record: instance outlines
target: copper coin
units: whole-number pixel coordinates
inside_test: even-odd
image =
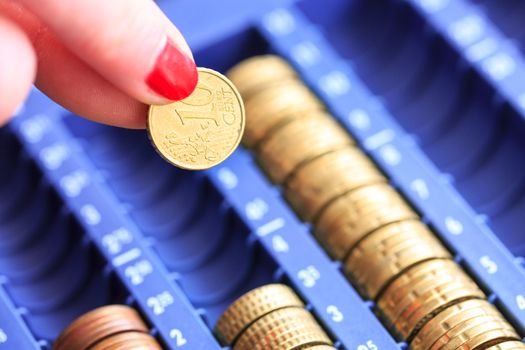
[[[389,224],[375,231],[360,242],[351,253],[344,263],[345,272],[349,275],[358,287],[362,294],[371,299],[375,299],[380,291],[384,288],[403,271],[416,264],[428,260],[438,258],[450,258],[450,254],[429,229],[426,225],[416,220],[409,220]]]
[[[388,224],[405,220],[417,219],[417,215],[391,186],[382,183],[358,188],[339,197],[329,204],[323,211],[316,223],[315,236],[331,256],[338,260],[342,260],[359,241],[372,232]]]
[[[109,337],[102,340],[93,346],[88,349],[90,350],[162,350],[162,348],[155,338],[150,335],[145,333],[133,332],[127,332],[125,333],[120,333]]]
[[[363,186],[387,181],[385,178],[363,152],[357,148],[349,146],[321,156],[301,167],[286,183],[285,196],[291,205],[303,220],[310,222],[314,222],[324,207],[333,199],[349,191]]]
[[[316,345],[321,344],[332,345],[331,341],[310,313],[306,310],[302,308],[286,308],[274,311],[261,318],[255,322],[243,332],[234,345],[232,350],[264,350],[268,349],[277,350],[289,350],[307,347],[307,345]]]
[[[352,139],[348,134],[327,112],[316,111],[310,113],[303,118],[295,119],[276,130],[264,140],[259,145],[256,151],[258,160],[261,166],[267,173],[273,182],[282,185],[291,174],[310,161],[324,154],[347,146],[353,143]]]
[[[298,79],[297,75],[294,69],[281,57],[273,55],[263,55],[252,57],[244,60],[236,65],[227,72],[227,76],[236,86],[238,90],[244,97],[248,97],[254,92],[272,85],[280,81],[290,79]]]
[[[227,310],[220,317],[215,327],[215,333],[223,345],[231,345],[240,334],[249,326],[260,318],[273,311],[284,308],[293,307],[304,307],[303,303],[291,288],[282,284],[270,284],[252,290],[242,296],[229,306]]]
[[[429,319],[449,306],[462,300],[479,298],[485,298],[484,294],[472,280],[454,261],[438,259],[421,263],[409,269],[395,280],[385,291],[378,301],[378,306],[387,319],[389,324],[393,326],[394,330],[401,338],[409,341]]]
[[[123,305],[110,305],[95,309],[83,315],[74,321],[63,331],[54,344],[53,350],[83,350],[102,339],[114,334],[133,331],[138,332],[147,333],[148,329],[138,313],[133,308]]]

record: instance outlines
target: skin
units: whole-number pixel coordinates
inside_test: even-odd
[[[25,99],[33,83],[51,98],[76,114],[98,122],[128,128],[144,128],[148,104],[163,104],[171,102],[158,95],[147,86],[145,79],[151,72],[168,36],[186,54],[191,57],[191,51],[179,31],[165,16],[153,1],[149,0],[0,0],[0,125],[4,124]]]

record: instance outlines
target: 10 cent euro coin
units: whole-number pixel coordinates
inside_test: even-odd
[[[198,83],[194,92],[186,99],[166,105],[150,105],[147,125],[149,137],[158,153],[171,164],[184,169],[193,170],[207,169],[220,163],[230,156],[237,147],[241,141],[245,125],[245,113],[242,98],[235,87],[228,78],[217,72],[206,68],[198,68]]]

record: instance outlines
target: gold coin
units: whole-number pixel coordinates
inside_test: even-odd
[[[247,147],[251,148],[255,147],[265,138],[272,133],[272,130],[291,120],[304,117],[305,113],[312,111],[325,109],[323,105],[311,91],[302,83],[298,81],[284,81],[268,90],[261,91],[245,103],[246,115],[247,115],[246,126],[243,139],[243,144]]]
[[[126,332],[124,333],[120,333],[109,337],[102,340],[93,346],[88,349],[90,350],[162,350],[162,348],[155,338],[150,335],[146,333],[130,332]]]
[[[502,316],[496,308],[485,300],[481,299],[473,299],[462,301],[443,310],[428,321],[415,335],[410,343],[410,348],[414,350],[428,350],[445,335],[451,330],[465,323],[477,318],[486,316],[498,318],[503,320]]]
[[[125,332],[138,332],[147,333],[148,329],[138,313],[133,309],[124,305],[110,305],[95,309],[83,315],[71,323],[61,334],[55,342],[53,348],[55,350],[84,350],[100,340],[114,334]]]
[[[491,344],[507,340],[519,340],[519,337],[510,325],[502,317],[496,316],[480,316],[461,323],[448,331],[433,344],[431,349],[440,350],[452,350],[461,349],[466,350],[483,348]]]
[[[321,344],[332,345],[331,341],[310,313],[306,309],[294,307],[276,310],[259,319],[246,329],[241,335],[233,346],[233,350],[289,350],[307,347],[307,345],[317,345]]]
[[[351,278],[362,294],[368,298],[375,299],[384,288],[401,273],[413,265],[430,259],[443,258],[450,258],[450,254],[431,232],[426,225],[416,220],[409,220],[389,224],[375,231],[360,242],[344,262],[344,270]]]
[[[387,184],[380,183],[372,185],[365,186],[349,192],[335,199],[324,209],[316,223],[315,236],[330,255],[337,260],[342,260],[358,242],[368,234],[390,223],[418,218],[416,214],[393,188]]]
[[[231,345],[235,340],[247,327],[260,318],[273,311],[284,308],[293,307],[304,307],[303,303],[291,288],[282,284],[270,284],[252,290],[242,296],[229,306],[227,310],[220,317],[215,327],[215,333],[223,345]]]
[[[520,341],[507,341],[490,347],[485,350],[524,350],[525,348],[525,343],[524,343]]]
[[[395,333],[403,339],[409,341],[428,320],[449,306],[462,300],[471,299],[481,299],[485,297],[483,292],[479,288],[454,261],[437,259],[421,263],[409,269],[395,280],[385,291],[378,301],[378,307]]]
[[[302,165],[315,158],[328,152],[342,148],[353,143],[352,139],[347,133],[327,112],[313,111],[303,118],[295,119],[276,130],[263,141],[259,145],[256,151],[260,165],[267,173],[273,182],[280,184],[284,183],[287,178]]]
[[[306,164],[297,171],[293,175],[286,183],[285,196],[291,205],[304,221],[314,222],[324,207],[333,199],[349,191],[363,186],[382,182],[386,182],[386,178],[380,173],[372,162],[358,149],[354,147],[345,147],[345,148],[328,153],[317,158]]]
[[[311,346],[308,346],[300,349],[317,350],[336,350],[336,348],[332,346],[328,345],[315,345]]]
[[[242,99],[233,84],[225,77],[219,73],[205,68],[198,68],[199,80],[195,91],[186,99],[162,106],[150,105],[148,120],[148,133],[153,145],[160,155],[171,164],[184,169],[194,170],[207,169],[224,161],[238,146],[242,138],[245,122],[245,114]]]
[[[298,79],[297,75],[295,71],[285,60],[278,56],[272,55],[263,55],[249,58],[237,64],[227,72],[227,75],[236,86],[243,97],[247,97],[254,92],[272,85],[278,82],[289,79]]]

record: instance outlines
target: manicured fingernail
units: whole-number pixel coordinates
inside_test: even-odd
[[[191,94],[197,85],[198,75],[194,61],[181,51],[170,38],[167,38],[166,43],[156,61],[153,69],[146,78],[146,84],[155,92],[165,98],[172,100],[180,100],[185,98]]]

